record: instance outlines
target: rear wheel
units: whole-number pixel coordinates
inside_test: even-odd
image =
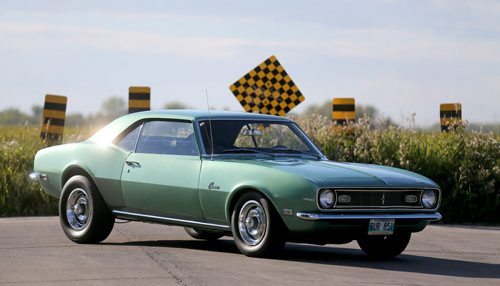
[[[210,240],[216,240],[224,236],[224,232],[215,231],[203,230],[195,228],[191,228],[185,227],[185,231],[193,238],[197,239]]]
[[[77,243],[97,243],[107,238],[113,228],[114,222],[114,218],[108,209],[97,188],[87,177],[78,175],[70,178],[65,184],[61,193],[59,204],[59,211],[60,221],[63,231],[69,239]]]
[[[284,236],[285,228],[283,223],[271,204],[264,196],[256,192],[250,192],[241,196],[233,209],[231,223],[233,235],[237,248],[244,254],[248,256],[259,257],[263,257],[272,255],[282,249],[285,243]]]
[[[407,246],[409,242],[411,237],[411,233],[407,232],[402,233],[395,233],[394,235],[386,236],[365,236],[357,240],[359,246],[368,256],[376,258],[389,258],[394,257],[400,254],[404,251]]]

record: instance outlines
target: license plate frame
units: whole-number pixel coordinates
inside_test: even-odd
[[[393,235],[394,233],[395,223],[395,219],[370,219],[368,226],[368,235]]]

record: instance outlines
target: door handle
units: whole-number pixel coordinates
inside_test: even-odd
[[[138,162],[134,161],[129,161],[127,160],[125,161],[127,165],[133,168],[140,168],[141,166],[142,165]]]

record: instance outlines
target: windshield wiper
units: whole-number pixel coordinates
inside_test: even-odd
[[[286,153],[303,155],[307,155],[312,156],[318,159],[321,159],[322,157],[316,154],[315,154],[305,151],[297,149],[288,148],[284,147],[273,147],[272,152],[275,153]]]
[[[225,153],[251,153],[264,154],[273,157],[275,157],[275,155],[271,153],[266,152],[254,149],[244,148],[233,148],[231,149],[225,149],[220,152]]]

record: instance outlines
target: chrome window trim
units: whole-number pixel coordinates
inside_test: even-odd
[[[214,156],[206,150],[203,142],[203,138],[200,126],[200,122],[211,121],[241,121],[258,122],[260,121],[269,123],[282,124],[290,124],[290,128],[294,134],[301,139],[305,141],[307,147],[313,149],[309,151],[316,151],[318,156],[319,156],[319,160],[328,160],[325,155],[322,151],[301,128],[298,124],[293,121],[289,119],[280,117],[274,118],[264,118],[266,119],[258,118],[214,118],[205,117],[201,118],[198,118],[194,121],[195,127],[200,138],[200,145],[201,157],[208,158],[216,157],[222,154],[214,154]]]

